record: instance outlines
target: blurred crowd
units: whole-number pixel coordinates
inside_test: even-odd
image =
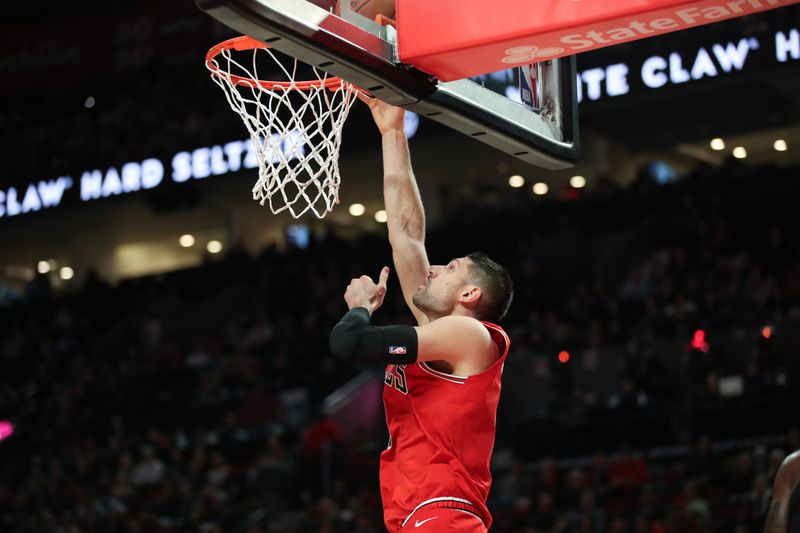
[[[153,66],[143,71],[116,73],[113,77],[97,79],[91,89],[67,87],[60,91],[52,91],[48,87],[34,88],[14,99],[14,106],[8,106],[0,116],[0,126],[5,131],[13,131],[14,135],[7,136],[7,175],[27,181],[56,178],[63,175],[80,176],[81,172],[117,166],[129,161],[169,157],[179,151],[245,138],[245,133],[237,116],[228,110],[223,96],[208,76],[201,61],[192,68],[181,67],[178,71],[170,66]],[[46,149],[49,157],[38,157]],[[209,108],[210,101],[218,105]]]
[[[797,349],[800,344],[800,257],[793,218],[791,174],[769,169],[725,181],[712,171],[654,191],[647,186],[560,202],[521,205],[514,197],[451,213],[450,222],[432,230],[427,243],[434,263],[481,248],[508,266],[516,283],[516,299],[504,324],[513,342],[503,381],[490,504],[498,533],[591,532],[601,533],[754,532],[761,529],[776,468],[787,453],[800,447],[791,388],[798,384]],[[44,276],[32,283],[26,300],[0,310],[0,419],[13,422],[15,434],[0,442],[0,530],[25,532],[134,531],[351,532],[383,531],[376,468],[386,436],[382,429],[350,434],[321,405],[360,372],[329,357],[326,335],[345,310],[341,295],[351,276],[375,273],[392,259],[384,234],[345,240],[332,234],[314,236],[307,249],[271,247],[254,257],[234,246],[224,259],[194,269],[121,282],[113,288],[92,274],[78,293],[53,296]],[[410,323],[394,281],[385,305],[374,317],[381,323]],[[760,194],[742,194],[757,180]]]
[[[653,450],[646,454],[624,448],[610,456],[602,452],[576,460],[562,461],[546,458],[533,465],[515,461],[496,478],[492,495],[498,531],[529,532],[574,532],[606,531],[616,533],[696,532],[729,531],[738,533],[762,531],[770,501],[770,483],[786,454],[784,448],[741,442],[713,445],[708,436],[702,436],[693,447],[670,450]],[[795,449],[800,443],[800,432],[793,430],[785,443]]]

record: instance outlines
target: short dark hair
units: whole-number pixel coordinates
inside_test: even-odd
[[[505,268],[491,259],[484,252],[473,252],[466,257],[470,260],[470,280],[482,289],[482,299],[477,309],[477,318],[491,322],[499,322],[506,314],[513,299],[513,284],[510,276]]]

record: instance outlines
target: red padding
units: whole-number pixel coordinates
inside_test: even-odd
[[[621,43],[654,36],[793,4],[800,0],[705,0],[697,2],[681,0],[524,0],[397,0],[398,51],[400,60],[434,76],[445,82],[500,70],[519,65],[579,53]]]

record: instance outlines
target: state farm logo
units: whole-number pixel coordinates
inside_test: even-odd
[[[702,4],[698,5],[683,5],[673,10],[651,8],[642,13],[627,16],[621,11],[610,12],[605,20],[591,21],[579,17],[575,21],[565,22],[558,27],[540,34],[533,33],[529,37],[541,46],[521,45],[506,49],[500,62],[507,64],[523,64],[536,62],[566,55],[598,49],[603,47],[655,36],[679,30],[735,17],[740,17],[782,5],[796,4],[799,0],[747,0],[727,1],[705,0],[701,2],[680,2],[661,0],[652,0],[651,4]],[[498,54],[507,44],[500,42],[491,51]],[[636,4],[638,0],[625,0],[624,4]]]
[[[515,64],[530,63],[538,59],[544,59],[559,55],[564,52],[564,49],[557,47],[539,48],[535,46],[519,46],[510,48],[505,51],[506,56],[502,59],[502,63]]]

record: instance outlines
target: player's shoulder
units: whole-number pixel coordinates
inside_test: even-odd
[[[786,457],[777,471],[775,482],[776,487],[783,485],[794,487],[800,480],[800,450],[797,450]]]
[[[470,347],[479,351],[484,347],[489,345],[493,342],[488,329],[480,320],[472,317],[460,315],[450,315],[438,318],[431,322],[435,329],[452,342],[454,347],[461,345],[469,345]]]
[[[800,470],[800,450],[796,450],[788,455],[784,460],[781,465],[780,469]]]
[[[435,319],[434,321],[439,322],[459,323],[466,324],[482,324],[479,320],[471,316],[454,314],[452,315],[446,315]]]
[[[441,327],[446,327],[465,332],[473,332],[476,334],[489,336],[489,334],[487,329],[483,322],[473,317],[461,315],[449,315],[438,318],[430,323],[435,323]]]
[[[461,315],[450,315],[436,319],[435,322],[439,322],[442,326],[470,335],[475,335],[491,342],[493,336],[501,336],[507,338],[507,334],[501,326],[472,317]]]

